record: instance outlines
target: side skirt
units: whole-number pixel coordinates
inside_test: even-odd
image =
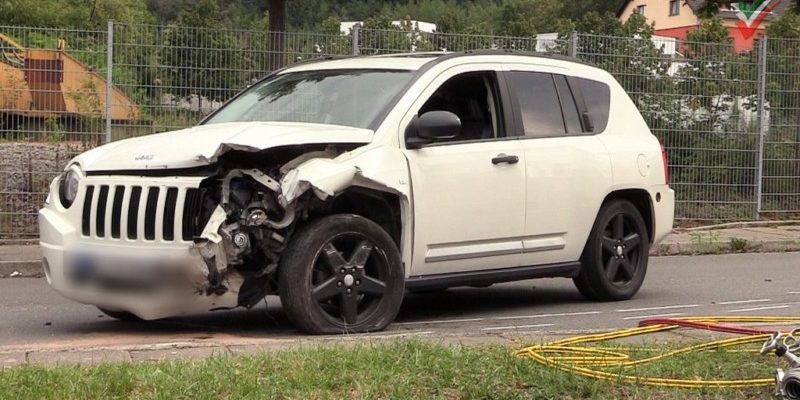
[[[406,279],[405,285],[407,289],[417,290],[422,289],[434,289],[461,286],[478,286],[498,283],[538,278],[559,277],[572,277],[578,274],[580,267],[580,262],[576,262],[540,265],[498,269],[416,276],[412,276]]]

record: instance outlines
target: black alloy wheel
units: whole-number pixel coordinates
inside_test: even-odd
[[[376,331],[384,329],[396,316],[402,299],[404,283],[399,251],[390,237],[380,226],[360,216],[339,214],[322,218],[306,226],[292,241],[282,256],[279,277],[281,300],[291,321],[304,332],[315,334]]]
[[[581,259],[582,265],[580,273],[574,280],[579,291],[586,297],[597,300],[626,300],[636,294],[643,283],[648,263],[649,243],[648,231],[640,212],[633,204],[625,200],[612,200],[602,207],[588,240]]]

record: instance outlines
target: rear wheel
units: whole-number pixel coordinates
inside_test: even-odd
[[[99,310],[104,314],[110,317],[121,321],[130,322],[140,322],[145,321],[134,314],[127,311],[116,311],[102,308],[98,307]]]
[[[577,288],[585,297],[595,300],[612,301],[629,299],[637,293],[643,283],[647,268],[649,248],[649,237],[645,223],[638,209],[627,200],[611,200],[602,207],[588,240],[581,259],[582,266],[579,275],[573,279]]]
[[[401,305],[404,288],[404,276],[399,252],[393,240],[380,226],[365,218],[355,215],[338,214],[321,218],[304,227],[292,240],[281,258],[279,270],[279,289],[281,301],[288,317],[297,328],[304,332],[314,334],[334,334],[350,332],[364,332],[381,330],[394,320]]]

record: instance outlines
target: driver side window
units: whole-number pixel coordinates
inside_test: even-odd
[[[458,75],[448,80],[441,86],[435,92],[417,112],[420,117],[430,111],[448,111],[458,116],[461,122],[461,131],[456,137],[438,142],[457,142],[495,139],[502,136],[502,120],[498,111],[500,105],[498,97],[496,73],[492,72],[471,72]]]

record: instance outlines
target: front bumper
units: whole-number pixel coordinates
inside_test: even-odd
[[[156,319],[236,306],[241,279],[237,274],[228,274],[226,286],[230,289],[222,294],[208,294],[201,289],[207,282],[207,270],[201,257],[190,251],[192,244],[182,233],[186,194],[190,189],[198,187],[201,178],[184,178],[116,177],[86,177],[81,182],[75,203],[68,209],[63,208],[57,198],[52,198],[39,213],[40,244],[45,274],[50,285],[64,296],[76,301],[112,310],[128,311],[144,319]],[[56,181],[51,186],[51,197],[57,196]],[[141,201],[132,201],[138,190]]]

